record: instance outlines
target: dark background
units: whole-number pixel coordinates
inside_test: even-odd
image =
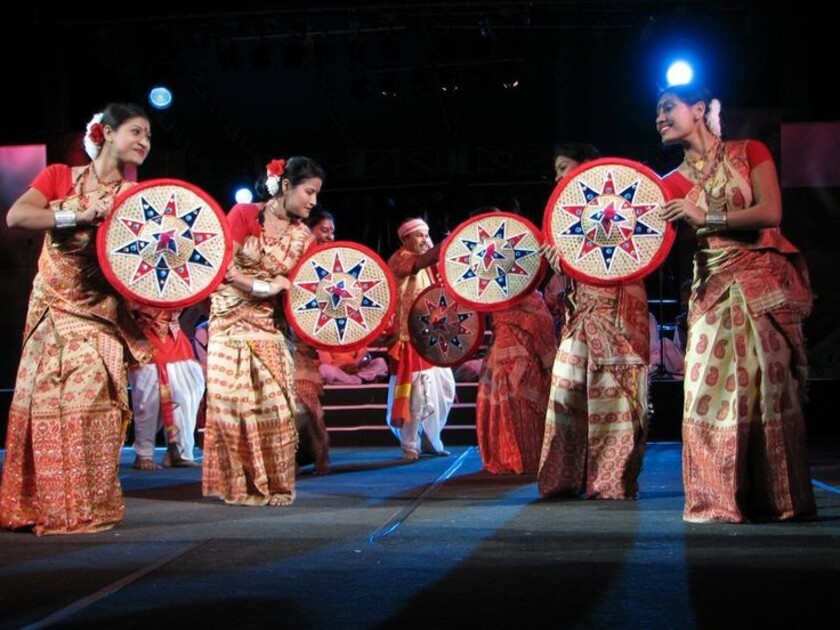
[[[385,257],[397,248],[395,225],[407,215],[425,215],[437,240],[478,206],[493,205],[521,213],[539,224],[553,186],[552,145],[560,141],[588,141],[606,155],[635,159],[663,174],[680,163],[681,150],[661,148],[654,126],[654,105],[667,63],[681,52],[696,64],[701,78],[723,101],[724,137],[756,137],[769,145],[783,173],[780,137],[784,124],[840,121],[840,108],[833,94],[836,25],[809,3],[702,2],[592,1],[570,2],[413,2],[346,5],[341,3],[230,3],[230,10],[177,9],[146,3],[113,3],[97,13],[83,3],[46,10],[34,3],[4,10],[0,46],[4,92],[0,145],[46,143],[49,161],[83,161],[80,134],[92,114],[114,99],[144,102],[149,87],[163,82],[175,92],[170,110],[150,111],[154,135],[152,152],[139,178],[177,177],[203,188],[228,209],[236,186],[252,184],[268,159],[300,154],[316,158],[328,173],[320,202],[337,216],[338,238],[363,242]],[[815,371],[828,376],[837,371],[838,284],[833,262],[840,211],[838,181],[819,186],[785,188],[785,232],[807,255],[819,298],[807,332]],[[676,297],[680,283],[690,276],[691,234],[681,232],[668,262],[648,279],[651,297]],[[8,349],[1,384],[12,383],[26,306],[20,298],[3,315]],[[1,266],[12,270],[9,235],[4,225]],[[28,246],[26,275],[31,273],[38,242]],[[819,158],[823,162],[837,159],[837,150]]]

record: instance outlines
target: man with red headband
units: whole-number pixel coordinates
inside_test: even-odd
[[[416,296],[436,280],[435,266],[439,255],[439,246],[434,246],[429,236],[429,227],[422,219],[414,218],[403,222],[397,229],[402,246],[389,258],[388,265],[397,280],[397,311],[395,317],[395,333],[398,337],[389,350],[391,373],[389,384],[387,422],[400,441],[405,461],[417,461],[421,452],[436,455],[449,455],[443,445],[440,435],[454,401],[455,383],[451,369],[434,366],[423,359],[411,345],[408,327],[409,313]]]

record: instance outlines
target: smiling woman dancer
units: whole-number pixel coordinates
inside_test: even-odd
[[[110,529],[124,519],[124,507],[118,475],[119,458],[130,416],[123,342],[129,343],[139,359],[148,357],[141,348],[149,349],[141,332],[133,330],[121,310],[121,303],[100,270],[96,255],[96,228],[111,211],[115,196],[131,184],[123,179],[126,165],[141,165],[149,153],[151,136],[148,115],[134,104],[110,104],[90,121],[84,138],[85,148],[92,161],[85,167],[51,164],[35,178],[28,190],[11,206],[6,218],[9,227],[46,233],[30,298],[21,359],[9,416],[5,461],[0,492],[0,524],[7,529],[31,529],[36,535],[86,533]]]
[[[656,126],[664,144],[681,144],[685,157],[680,166],[663,179],[676,198],[663,205],[663,216],[670,221],[682,220],[696,230],[698,243],[688,317],[683,435],[684,520],[692,522],[721,521],[737,523],[753,520],[778,521],[815,516],[816,511],[806,458],[806,437],[802,406],[805,394],[807,364],[802,322],[811,309],[812,295],[803,256],[779,231],[782,213],[781,196],[775,165],[767,147],[756,140],[721,141],[720,102],[701,88],[692,85],[666,88],[660,95],[656,110]]]

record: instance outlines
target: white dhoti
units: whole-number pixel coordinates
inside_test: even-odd
[[[412,373],[410,403],[411,421],[398,428],[391,424],[391,411],[393,406],[396,383],[396,376],[392,375],[389,380],[387,422],[395,436],[399,439],[403,449],[415,453],[426,452],[434,454],[443,453],[445,449],[441,437],[441,433],[446,424],[449,412],[454,402],[456,386],[451,368],[433,367]]]
[[[174,422],[177,432],[175,443],[182,459],[192,461],[194,457],[196,419],[199,407],[205,391],[205,377],[200,364],[194,360],[184,360],[168,363],[166,367],[173,407]],[[128,373],[134,420],[134,440],[133,447],[138,457],[153,458],[157,432],[163,427],[158,369],[155,364],[146,364],[131,369]]]

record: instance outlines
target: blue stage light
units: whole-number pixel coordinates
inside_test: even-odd
[[[156,109],[166,109],[171,105],[173,98],[171,91],[166,86],[155,86],[149,91],[148,100],[151,106]]]

